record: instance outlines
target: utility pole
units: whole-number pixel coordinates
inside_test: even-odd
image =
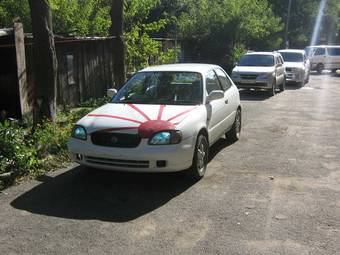
[[[285,30],[285,47],[288,48],[289,48],[288,34],[289,30],[289,25],[291,10],[291,6],[292,0],[289,0],[288,7],[287,16]]]

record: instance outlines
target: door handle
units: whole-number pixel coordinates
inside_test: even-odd
[[[229,100],[227,98],[225,101],[225,104],[228,104],[229,102]]]

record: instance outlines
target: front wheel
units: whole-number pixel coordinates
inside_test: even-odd
[[[280,92],[283,92],[285,89],[286,82],[286,78],[284,78],[282,84],[280,86]]]
[[[322,72],[324,69],[324,65],[320,63],[320,64],[317,65],[316,69],[318,73],[318,74],[322,74]]]
[[[241,109],[237,109],[237,110],[234,122],[232,127],[226,134],[226,138],[232,140],[230,141],[235,142],[239,140],[241,131],[242,118]]]
[[[276,92],[276,80],[274,80],[272,86],[272,87],[269,91],[270,96],[275,96]]]
[[[209,145],[208,140],[206,136],[200,133],[197,139],[194,153],[193,162],[191,168],[189,169],[189,173],[190,177],[196,180],[200,180],[204,175],[205,174],[208,162]]]
[[[309,83],[310,75],[310,73],[308,73],[307,76],[305,83],[305,84]]]

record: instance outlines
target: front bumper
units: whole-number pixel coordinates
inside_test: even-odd
[[[304,77],[303,77],[302,73],[297,73],[287,72],[286,75],[286,81],[289,82],[302,82],[304,81]]]
[[[171,145],[148,145],[147,139],[143,139],[137,148],[119,148],[99,146],[92,144],[91,141],[84,141],[71,138],[68,143],[68,147],[71,159],[79,164],[99,169],[123,171],[136,172],[175,172],[187,169],[191,166],[196,142],[195,137],[191,137],[184,140],[179,144]]]
[[[233,79],[233,81],[238,88],[242,88],[249,89],[253,88],[254,89],[271,89],[272,87],[272,79],[260,79],[248,80],[240,78],[236,79]]]

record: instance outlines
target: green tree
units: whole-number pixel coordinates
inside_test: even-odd
[[[162,14],[158,19],[150,20],[150,13],[160,5],[160,0],[125,0],[124,13],[125,36],[127,48],[127,62],[128,70],[132,72],[148,65],[151,58],[152,59],[158,59],[162,63],[170,61],[171,57],[168,56],[169,53],[161,53],[161,43],[150,36],[166,27],[166,25],[170,23],[170,18],[166,17]]]
[[[24,25],[25,31],[27,31],[31,32],[31,25],[30,12],[29,5],[27,0],[1,0],[0,3],[0,28],[3,27],[13,27],[13,19],[19,16]]]
[[[183,47],[185,51],[187,60],[220,64],[226,68],[230,68],[235,57],[242,49],[250,48],[255,49],[262,47],[269,49],[275,48],[280,41],[277,35],[278,31],[282,30],[282,25],[280,19],[275,17],[271,9],[266,0],[183,0],[187,11],[182,14],[179,20],[178,24]]]

